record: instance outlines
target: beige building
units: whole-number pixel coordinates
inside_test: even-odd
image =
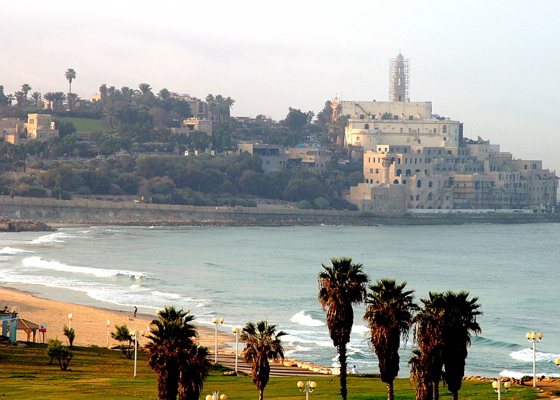
[[[298,145],[294,147],[287,149],[288,158],[291,160],[299,160],[302,167],[306,170],[313,173],[318,174],[324,173],[328,169],[328,165],[332,159],[332,155],[331,150],[323,149],[319,146],[314,146]]]
[[[171,131],[175,133],[185,133],[188,135],[195,131],[199,131],[204,132],[208,134],[208,136],[212,136],[213,125],[211,120],[203,119],[191,118],[182,121],[180,128],[171,128]]]
[[[25,123],[16,118],[8,118],[0,120],[0,129],[2,133],[2,137],[4,141],[14,144],[18,144],[23,143],[29,140],[36,140],[45,141],[52,137],[55,137],[59,135],[59,131],[55,126],[55,122],[51,120],[51,115],[47,114],[28,114],[28,122]]]
[[[557,196],[557,178],[554,172],[542,168],[542,162],[534,160],[514,160],[510,153],[502,153],[497,146],[480,139],[476,142],[470,141],[465,147],[447,148],[416,146],[399,146],[379,145],[375,151],[364,152],[364,183],[373,189],[382,186],[402,186],[405,190],[405,206],[407,210],[416,209],[455,209],[490,210],[522,208],[540,210],[548,209],[555,203]],[[355,188],[347,199],[362,209],[387,209],[387,206],[364,203],[356,194]],[[381,201],[381,197],[371,199]]]

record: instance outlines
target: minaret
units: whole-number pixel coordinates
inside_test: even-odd
[[[390,60],[390,100],[394,102],[402,102],[409,101],[409,95],[408,91],[409,87],[409,59],[406,59],[399,53],[396,58]]]

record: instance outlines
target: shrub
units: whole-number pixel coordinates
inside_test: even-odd
[[[133,339],[131,333],[126,325],[115,325],[116,331],[111,333],[111,337],[116,340],[120,342],[125,342],[125,344],[118,345],[120,349],[127,359],[130,359],[134,353]]]
[[[297,208],[300,209],[312,209],[311,203],[310,202],[306,200],[303,200],[297,203]]]
[[[47,190],[41,187],[35,186],[28,186],[24,191],[20,193],[21,196],[28,197],[44,198],[48,197],[48,193]]]
[[[75,339],[75,331],[73,328],[69,328],[69,327],[65,325],[63,328],[64,335],[68,338],[69,344],[69,348],[72,349],[73,349],[73,343]]]
[[[330,205],[328,201],[323,197],[319,197],[314,200],[314,204],[317,209],[323,209],[321,210],[328,209]]]
[[[52,363],[55,358],[58,362],[59,366],[62,371],[66,371],[70,362],[73,357],[73,355],[67,347],[62,345],[61,341],[57,339],[49,339],[47,349],[47,353],[50,358],[49,364],[53,364]]]

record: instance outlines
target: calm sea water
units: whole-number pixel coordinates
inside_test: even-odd
[[[286,339],[289,357],[325,365],[336,365],[336,352],[329,337],[324,314],[317,300],[317,278],[321,263],[329,264],[332,257],[352,257],[355,262],[361,262],[371,279],[392,278],[407,282],[420,298],[427,297],[429,291],[466,290],[479,298],[484,315],[478,319],[483,331],[472,343],[467,361],[467,374],[494,377],[500,375],[519,376],[532,374],[532,351],[525,337],[526,331],[535,329],[544,333],[544,340],[537,345],[537,371],[539,375],[560,376],[553,360],[560,356],[559,250],[560,224],[530,224],[526,225],[400,226],[355,227],[339,226],[295,227],[111,227],[65,228],[53,233],[0,233],[0,282],[50,299],[124,310],[137,306],[139,311],[155,315],[156,310],[168,305],[190,310],[199,323],[209,323],[213,317],[223,317],[227,328],[267,318],[290,335]],[[377,361],[366,340],[367,329],[362,319],[363,307],[358,306],[349,350],[349,365],[356,365],[361,372],[377,372]],[[412,344],[410,339],[402,353],[401,376],[408,376],[407,362]]]

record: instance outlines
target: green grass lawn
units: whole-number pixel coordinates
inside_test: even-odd
[[[137,378],[133,379],[133,360],[127,360],[120,352],[106,349],[79,347],[73,350],[74,356],[69,366],[69,371],[61,371],[57,365],[47,365],[49,359],[46,354],[46,345],[33,344],[26,348],[0,348],[0,397],[8,399],[113,399],[157,399],[156,375],[147,367],[144,353],[139,353]],[[227,394],[229,400],[258,399],[258,392],[249,377],[240,377],[226,376],[218,372],[213,372],[206,382],[201,397],[203,399],[214,390]],[[386,399],[386,386],[379,379],[357,376],[348,376],[348,400]],[[265,389],[265,399],[270,400],[303,399],[305,395],[299,391],[296,385],[301,378],[293,377],[272,378]],[[498,398],[488,382],[465,381],[459,395],[460,399],[471,400],[482,400]],[[310,399],[339,399],[339,384],[337,376],[316,377],[317,387],[310,395]],[[540,398],[532,388],[515,386],[504,396],[504,400],[529,400]],[[395,399],[414,400],[414,392],[406,379],[398,379],[395,384]],[[449,392],[444,387],[439,392],[442,399],[450,398]]]
[[[76,128],[78,134],[87,134],[96,131],[106,131],[102,126],[101,120],[85,118],[52,118],[54,119],[66,122],[72,122]]]

